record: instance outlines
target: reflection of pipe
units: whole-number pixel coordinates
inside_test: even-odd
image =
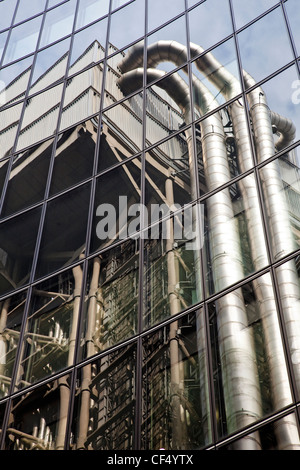
[[[59,389],[60,393],[58,427],[57,434],[55,444],[55,450],[62,450],[64,449],[66,434],[68,413],[70,393],[70,389],[67,378],[65,376],[58,379]]]

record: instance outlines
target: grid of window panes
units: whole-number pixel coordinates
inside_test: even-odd
[[[0,404],[1,450],[200,449],[300,449],[299,420],[300,386],[300,199],[299,147],[300,119],[300,13],[299,0],[1,0],[0,7]]]

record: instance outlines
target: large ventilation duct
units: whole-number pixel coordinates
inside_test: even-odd
[[[272,285],[265,277],[255,280],[257,297],[261,307],[261,317],[266,339],[266,348],[269,361],[271,378],[274,390],[274,406],[278,409],[291,401],[291,397],[288,378],[282,346],[281,335],[274,303]],[[249,94],[252,101],[251,112],[257,152],[261,162],[275,153],[272,124],[280,134],[276,147],[278,151],[292,141],[295,132],[293,124],[288,120],[269,110],[263,98],[264,94],[259,88]],[[228,182],[227,156],[224,147],[224,130],[218,126],[214,128],[211,121],[221,123],[219,114],[215,113],[202,121],[201,125],[205,174],[209,191],[221,183],[223,175]],[[244,202],[253,261],[256,271],[268,264],[255,183],[248,178],[240,180],[240,187]],[[239,81],[220,64],[211,53],[204,54],[204,49],[191,43],[191,51],[194,57],[199,56],[195,61],[196,66],[217,87],[227,100],[231,100],[241,92]],[[268,214],[270,218],[273,244],[280,245],[286,236],[282,233],[282,220],[286,222],[283,229],[289,241],[287,252],[293,251],[294,247],[282,192],[272,192],[272,184],[280,182],[280,177],[268,166],[264,167],[267,198],[267,206],[277,196],[277,202],[272,210],[268,206]],[[253,168],[252,155],[249,139],[248,125],[244,108],[240,100],[231,102],[229,107],[238,154],[238,158],[241,172]],[[187,49],[175,41],[160,41],[147,48],[147,67],[156,67],[161,61],[170,61],[179,66],[187,60]],[[224,333],[222,323],[231,329],[236,325],[235,320],[239,319],[238,324],[243,325],[241,331],[247,331],[246,317],[242,322],[245,310],[240,295],[240,302],[234,302],[236,312],[240,311],[235,319],[233,306],[227,297],[222,300],[223,306],[218,314],[220,348],[223,343]],[[233,213],[228,200],[227,206],[223,198],[219,201],[213,197],[209,209],[209,223],[211,224],[212,246],[217,239],[217,226],[227,226],[216,214],[223,215]],[[299,440],[296,424],[286,420],[281,420],[281,425],[276,428],[280,448],[298,448]],[[283,302],[291,296],[296,299],[297,280],[291,265],[279,269],[279,284]],[[119,66],[124,78],[129,71],[143,64],[143,46],[138,46],[133,48]],[[296,338],[300,338],[296,312],[291,311],[290,302],[284,309],[291,344],[299,351]],[[199,112],[203,115],[218,106],[208,91],[193,76],[193,85],[198,87],[202,101]],[[235,342],[235,346],[228,349],[235,355],[227,364],[224,375],[239,362],[241,367],[248,368],[241,355],[237,354],[236,342],[239,334],[232,332],[232,338]],[[237,265],[233,269],[231,258],[224,263],[225,277],[225,285],[234,270],[239,275],[241,267]],[[235,394],[231,406],[240,405],[240,411],[250,406],[242,392],[238,398]],[[172,94],[178,93],[178,97],[172,96],[184,112],[186,105],[181,92],[172,89]],[[220,262],[217,257],[218,262],[214,265],[215,278],[220,282],[217,289],[222,289],[221,277],[219,273]],[[219,231],[220,247],[228,238],[228,232],[224,233]],[[248,86],[256,85],[246,71],[244,77]],[[274,209],[279,207],[283,208],[278,218],[274,213]],[[277,248],[275,252],[281,257],[285,252]],[[242,384],[242,372],[238,371],[239,383]],[[251,354],[251,347],[248,343],[247,351]],[[232,230],[231,234],[237,235],[236,230]],[[276,229],[280,223],[280,234]],[[227,405],[230,401],[229,395],[226,399]],[[212,181],[211,174],[218,180]],[[154,78],[148,75],[148,82]],[[240,420],[239,426],[246,425]],[[260,412],[256,407],[257,418]],[[256,390],[252,397],[258,396]],[[257,399],[253,397],[252,406]],[[248,391],[252,388],[245,384]],[[224,168],[226,173],[221,175]],[[249,368],[253,368],[254,361]]]

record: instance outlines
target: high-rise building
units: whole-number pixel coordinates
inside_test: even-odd
[[[1,0],[0,5],[0,450],[155,450],[241,449],[270,450],[300,449],[300,168],[299,154],[300,118],[300,0]]]

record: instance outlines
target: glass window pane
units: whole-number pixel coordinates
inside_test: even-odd
[[[205,337],[203,311],[199,310],[174,322],[153,334],[145,337],[143,341],[143,389],[142,393],[143,403],[142,450],[158,450],[162,448],[168,450],[198,449],[211,442],[210,409],[208,395],[207,358],[205,347]]]
[[[126,143],[128,150],[134,154],[140,151],[142,147],[142,135],[143,137],[142,128],[143,106],[143,94],[139,93],[124,101],[104,111],[102,118],[104,124],[116,134],[120,134]],[[111,96],[106,94],[104,101],[106,105],[110,105],[114,103],[114,101]],[[120,160],[119,159],[118,155],[116,155],[116,161]],[[100,153],[100,164],[102,163]],[[122,147],[120,150],[123,152]]]
[[[214,353],[213,368],[216,398],[217,420],[217,428],[219,437],[223,437],[236,431],[291,403],[292,397],[289,385],[289,377],[282,340],[282,336],[270,274],[266,274],[220,298],[209,306],[211,338]],[[252,441],[245,440],[243,449],[259,449],[261,445],[258,433],[254,433]]]
[[[25,110],[22,122],[21,129],[17,144],[17,149],[18,151],[26,147],[34,144],[37,140],[41,140],[51,136],[56,130],[62,92],[63,88],[63,84],[51,88],[46,91],[36,95],[28,99],[25,105]]]
[[[138,39],[144,35],[144,11],[145,9],[144,0],[136,0],[112,14],[111,19],[109,42],[118,49],[120,49]],[[125,24],[127,28],[123,28]]]
[[[164,1],[164,7],[162,10],[160,0],[150,0],[148,3],[148,32],[158,27],[179,14],[185,10],[185,4],[184,0],[170,0]]]
[[[11,386],[11,382],[20,334],[24,314],[27,291],[25,291],[20,294],[15,295],[4,300],[0,301],[0,320],[1,324],[0,347],[0,397],[2,398],[8,395]]]
[[[79,6],[77,14],[76,29],[78,29],[90,23],[107,14],[109,9],[109,0],[79,0]]]
[[[46,15],[40,41],[40,47],[45,46],[71,33],[73,28],[74,17],[76,2],[76,0],[69,0],[61,5],[47,12]]]
[[[0,161],[0,198],[1,196],[6,178],[9,166],[10,166],[10,161],[9,159],[5,159],[5,160]]]
[[[73,365],[79,313],[80,295],[83,276],[82,267],[79,265],[68,271],[35,286],[33,290],[24,335],[22,352],[16,386],[16,390],[23,388],[60,371],[64,368]]]
[[[11,24],[12,19],[15,9],[16,3],[17,5],[17,0],[5,0],[1,2],[0,7],[0,30],[8,28]]]
[[[297,158],[295,152],[292,151],[282,157],[261,168],[260,172],[263,194],[263,200],[266,212],[271,246],[274,259],[278,260],[290,253],[299,248],[299,216],[300,212],[299,185],[300,180],[299,165],[299,158]]]
[[[242,2],[239,0],[233,0],[234,12],[234,16],[237,29],[241,27],[245,24],[257,17],[261,14],[266,11],[278,2],[278,0],[253,0],[250,2]]]
[[[77,261],[85,249],[86,234],[90,195],[90,185],[86,184],[67,193],[49,202],[47,208],[36,273],[36,278],[43,276]]]
[[[230,11],[228,2],[221,2],[218,0],[209,0],[202,3],[193,9],[188,13],[188,18],[190,30],[190,41],[204,49],[207,49],[229,35],[233,33]]]
[[[0,61],[1,63],[2,55],[3,51],[5,46],[7,37],[8,35],[8,31],[6,31],[0,34]]]
[[[120,166],[97,178],[95,200],[94,204],[93,221],[91,241],[91,252],[110,245],[119,240],[126,239],[127,237],[134,238],[136,232],[141,229],[140,198],[141,163],[139,158],[135,158],[128,163]]]
[[[31,79],[31,84],[30,93],[35,93],[62,79],[65,75],[69,49],[70,45],[70,38],[67,39],[45,49],[39,52],[38,53],[35,61],[34,70]]]
[[[11,168],[2,211],[2,216],[6,216],[23,209],[42,200],[44,195],[52,149],[53,139],[28,149],[27,151],[16,156]]]
[[[259,450],[267,451],[278,450],[299,450],[299,446],[300,438],[297,423],[297,416],[293,413],[260,427],[255,433],[252,433],[225,446],[220,448],[220,450],[241,450],[239,449],[251,450],[251,444],[254,438],[259,439]],[[285,438],[287,435],[286,431],[288,428],[288,438]]]
[[[19,123],[20,116],[22,111],[23,103],[20,103],[16,105],[5,109],[0,112],[0,120],[1,124],[0,131],[0,159],[5,157],[9,155],[12,151],[15,142],[16,134]]]
[[[206,248],[206,258],[208,273],[208,279],[207,288],[210,295],[217,292],[239,281],[248,275],[266,266],[268,262],[261,216],[254,175],[250,175],[225,189],[218,192],[205,200]]]
[[[136,389],[135,385],[136,369],[136,345],[132,344],[83,367],[78,373],[78,379],[75,397],[75,410],[72,427],[75,440],[72,449],[77,450],[132,450],[134,446],[134,430],[136,403]],[[91,426],[85,425],[88,417]]]
[[[11,406],[9,426],[7,430],[4,449],[7,450],[63,450],[64,446],[67,429],[67,419],[69,407],[71,381],[70,376],[65,376],[51,382],[44,384],[30,392],[22,395],[14,399]]]
[[[67,128],[93,115],[99,113],[100,109],[100,102],[102,87],[103,65],[99,64],[69,79],[65,91],[62,114],[60,125],[60,130]]]
[[[176,205],[177,209],[191,201],[196,194],[195,185],[195,181],[191,181],[190,164],[193,154],[189,155],[190,148],[189,141],[191,134],[191,129],[187,129],[187,131],[179,134],[147,152],[146,156],[145,175],[145,205],[150,212],[152,204],[165,204],[169,207]]]
[[[121,245],[103,253],[89,262],[87,282],[84,305],[83,330],[81,342],[81,353],[83,359],[98,353],[127,339],[138,332],[138,290],[139,268],[139,252],[138,241],[130,240]]]
[[[291,27],[294,40],[295,41],[298,55],[300,55],[300,32],[298,27],[300,19],[300,15],[299,6],[297,0],[290,0],[284,4],[287,12],[288,14],[288,20]]]
[[[50,190],[51,195],[63,190],[76,184],[88,177],[92,174],[97,133],[97,127],[96,122],[90,121],[86,121],[60,135],[58,140],[52,173],[52,178]]]
[[[19,22],[23,21],[30,17],[34,16],[44,11],[46,0],[30,0],[30,12],[28,6],[28,1],[24,0],[21,0],[19,3],[16,15],[14,21],[15,24]]]
[[[107,23],[107,18],[102,20],[75,34],[72,47],[69,74],[72,74],[104,58],[106,45]]]
[[[17,62],[9,66],[5,67],[0,70],[0,106],[4,105],[11,104],[24,98],[30,76],[32,66],[33,56]]]
[[[162,222],[152,224],[145,234],[144,261],[144,316],[143,321],[144,329],[180,312],[201,300],[202,296],[200,264],[200,250],[203,238],[201,232],[200,219],[202,219],[201,209],[200,205],[188,206],[182,212],[178,212],[174,215],[162,205],[152,208],[151,214],[148,214],[151,222],[155,222],[160,218]]]
[[[32,210],[1,224],[0,237],[0,248],[2,263],[0,282],[0,294],[4,294],[24,285],[30,281],[32,262],[35,248],[37,233],[41,211],[39,207],[38,209]]]
[[[253,77],[257,81],[261,80],[293,59],[292,49],[288,35],[286,31],[286,27],[281,8],[277,8],[238,34],[238,39],[242,65],[243,69]],[[281,34],[277,33],[281,30]]]
[[[4,57],[3,63],[6,64],[17,59],[21,57],[29,54],[35,51],[39,34],[39,30],[41,25],[42,15],[39,16],[12,29],[7,48]]]

